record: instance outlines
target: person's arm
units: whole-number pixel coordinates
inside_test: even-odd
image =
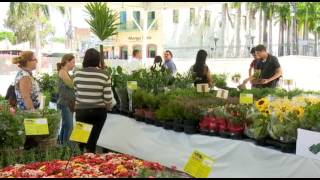
[[[68,87],[73,89],[74,87],[73,81],[70,77],[66,71],[62,70],[59,71],[59,76]]]
[[[250,66],[249,71],[249,76],[250,78],[253,74],[253,72],[251,72],[255,69],[254,68]]]
[[[35,109],[33,105],[32,99],[31,98],[32,86],[32,82],[31,78],[26,76],[27,77],[22,77],[19,82],[19,86],[20,92],[24,102],[27,109],[27,110],[31,110]]]
[[[281,75],[282,77],[282,71],[281,67],[277,68],[276,71],[275,76],[274,74],[271,78],[267,79],[262,79],[261,82],[262,84],[266,84],[280,77]]]
[[[104,93],[104,101],[106,105],[106,109],[109,111],[113,110],[112,109],[112,102],[113,94],[111,86],[111,78],[109,78],[109,81],[108,79],[106,86],[105,84],[103,95]]]

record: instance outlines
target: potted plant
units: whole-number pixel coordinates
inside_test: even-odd
[[[241,137],[243,134],[244,128],[244,124],[248,107],[247,105],[237,104],[238,105],[230,104],[226,107],[228,113],[230,114],[228,125],[228,131],[230,132],[230,136],[233,137]]]
[[[128,113],[129,109],[129,101],[127,87],[127,83],[129,75],[123,72],[123,70],[119,65],[113,75],[113,84],[115,88],[116,96],[117,94],[120,103],[120,107],[119,108],[120,112],[125,114]]]
[[[56,146],[58,134],[61,118],[61,114],[59,110],[49,109],[46,106],[43,110],[29,111],[21,111],[17,113],[17,118],[22,119],[22,121],[27,118],[47,118],[49,133],[48,135],[30,136],[36,143],[35,146],[42,148],[50,148]]]
[[[241,74],[239,73],[235,73],[231,78],[234,83],[239,83],[240,82]]]
[[[92,31],[100,40],[101,41],[100,48],[100,55],[101,67],[105,68],[104,67],[104,58],[103,45],[103,41],[107,39],[112,36],[117,35],[118,31],[117,33],[119,23],[117,23],[118,17],[117,13],[113,10],[109,8],[105,2],[91,2],[87,4],[86,3],[85,7],[90,18],[85,21],[89,24]]]
[[[24,130],[23,119],[20,118],[10,111],[10,105],[5,102],[3,103],[2,104],[2,108],[0,111],[0,140],[0,151],[2,151],[2,148],[10,148],[15,150],[19,150],[23,149],[25,142],[26,137],[25,134]]]
[[[146,93],[141,89],[137,89],[139,90],[135,90],[133,94],[133,103],[135,108],[134,111],[134,115],[137,121],[144,121],[145,113],[145,106],[144,97]]]
[[[270,122],[268,126],[268,131],[271,138],[284,143],[293,143],[296,141],[297,135],[297,130],[300,126],[300,122],[303,120],[304,114],[304,107],[296,103],[298,102],[294,102],[287,99],[279,99],[279,100],[272,102],[271,105],[273,112],[271,116]]]
[[[308,102],[308,103],[305,108],[304,117],[302,121],[301,122],[301,128],[309,130],[311,130],[315,131],[320,132],[320,124],[319,120],[320,114],[320,103],[314,103]]]
[[[204,116],[201,120],[199,125],[200,129],[200,132],[203,134],[213,135],[217,135],[218,133],[219,128],[217,123],[215,123],[216,119],[212,109],[211,109],[207,111]]]
[[[215,116],[215,120],[214,124],[215,122],[219,128],[219,134],[222,136],[227,136],[228,121],[227,120],[230,116],[228,112],[226,110],[224,106],[217,106],[219,107],[215,107],[213,110]]]
[[[197,104],[194,100],[190,100],[186,102],[184,102],[184,106],[183,119],[184,132],[188,134],[194,134],[198,132],[199,128],[199,122],[201,118],[201,110],[198,103]]]
[[[146,123],[153,124],[155,123],[155,110],[159,108],[159,100],[157,96],[151,93],[147,93],[143,98],[144,98],[144,101],[147,107],[147,109],[145,111],[145,117]]]

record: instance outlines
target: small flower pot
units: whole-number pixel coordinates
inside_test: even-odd
[[[183,125],[183,121],[178,119],[177,119],[173,121],[173,130],[177,132],[183,132],[184,130]]]
[[[164,129],[171,130],[173,129],[173,121],[167,121],[169,120],[165,121],[164,122],[164,126],[163,124]]]
[[[145,114],[144,116],[145,113],[144,109],[138,108],[140,109],[135,109],[135,111],[134,115],[136,120],[142,122],[144,122],[144,118]]]
[[[244,125],[243,123],[239,124],[234,124],[236,123],[229,122],[228,125],[228,131],[230,132],[231,136],[234,135],[242,135],[244,132]]]
[[[146,110],[144,112],[145,122],[148,124],[154,124],[155,122],[155,112],[154,111]]]
[[[163,121],[161,121],[157,119],[155,119],[154,123],[155,121],[154,125],[158,127],[162,127],[164,125]]]

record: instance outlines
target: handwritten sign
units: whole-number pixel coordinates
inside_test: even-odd
[[[197,84],[197,92],[209,92],[209,84]]]
[[[298,129],[297,143],[296,150],[296,154],[304,157],[311,158],[315,159],[320,160],[320,133],[318,132],[311,131],[302,129]]]
[[[26,135],[45,135],[49,134],[48,125],[47,119],[45,118],[34,118],[32,119],[24,119],[24,123]]]
[[[228,90],[220,89],[217,91],[217,93],[216,97],[226,99],[228,98],[228,95],[229,91]]]
[[[89,139],[92,129],[93,125],[85,123],[80,122],[76,122],[76,125],[73,130],[71,135],[70,140],[73,141],[84,143],[87,143]]]
[[[205,154],[198,151],[194,151],[190,157],[187,163],[184,168],[184,171],[196,178],[208,178],[213,169],[213,167],[215,160],[209,156],[205,155]]]

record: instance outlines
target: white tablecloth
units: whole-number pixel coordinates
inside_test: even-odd
[[[293,154],[283,153],[279,151],[263,147],[257,146],[250,142],[213,137],[201,135],[188,135],[184,133],[177,133],[171,130],[166,130],[162,128],[149,125],[121,115],[109,114],[101,133],[97,145],[119,152],[129,154],[145,160],[158,162],[168,167],[175,165],[179,171],[183,169],[193,151],[198,150],[212,157],[216,160],[210,177],[320,177],[320,161],[306,158]]]

